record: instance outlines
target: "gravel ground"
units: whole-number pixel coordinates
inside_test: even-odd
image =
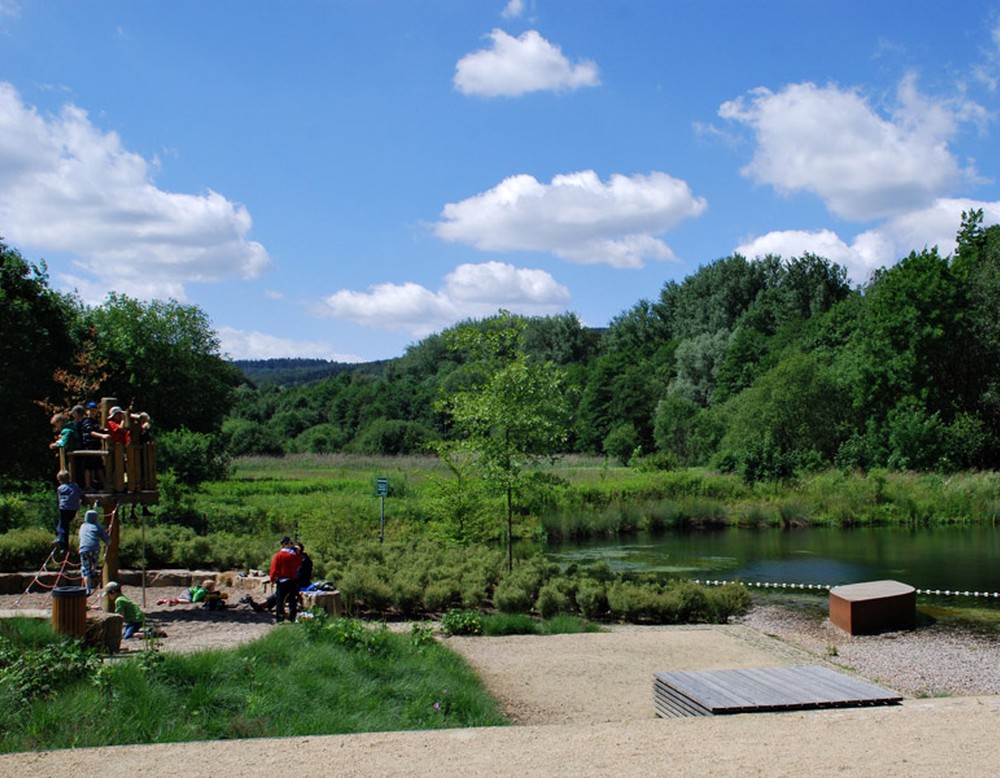
[[[444,639],[476,669],[516,726],[493,728],[105,748],[0,756],[0,776],[130,776],[135,774],[188,776],[248,776],[280,771],[306,775],[385,776],[509,776],[594,775],[746,776],[750,775],[973,776],[995,774],[997,761],[993,745],[1000,718],[1000,679],[1000,640],[931,626],[911,632],[851,638],[811,610],[764,604],[731,625],[663,627],[617,626],[602,634]],[[855,673],[907,696],[902,706],[685,719],[656,719],[652,706],[652,672],[674,670],[826,663]],[[235,644],[270,630],[269,620],[242,606],[216,615],[192,606],[155,606],[156,598],[175,595],[177,590],[148,590],[147,610],[164,628],[163,650],[189,650]],[[14,597],[0,597],[0,609],[9,608]],[[22,607],[44,604],[32,594]]]
[[[775,605],[762,605],[754,608],[737,622],[760,634],[766,635],[825,659],[833,664],[910,697],[1000,695],[1000,639],[966,630],[955,630],[935,624],[910,631],[894,632],[871,636],[852,636],[835,626],[826,618],[817,618],[817,610]]]

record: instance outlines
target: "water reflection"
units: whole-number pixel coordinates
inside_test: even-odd
[[[555,562],[584,564],[604,561],[614,570],[653,571],[688,578],[723,578],[754,582],[805,583],[832,585],[890,578],[903,581],[919,588],[1000,592],[1000,532],[992,527],[943,527],[928,529],[866,528],[849,530],[825,528],[787,530],[753,530],[729,529],[672,533],[656,536],[639,536],[622,541],[594,540],[548,548],[546,555]]]

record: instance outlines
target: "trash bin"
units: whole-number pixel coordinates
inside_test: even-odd
[[[87,626],[86,622],[87,592],[85,587],[64,586],[54,588],[52,592],[52,614],[51,621],[53,630],[61,634],[81,638],[85,636]]]

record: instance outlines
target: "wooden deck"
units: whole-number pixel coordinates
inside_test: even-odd
[[[812,665],[802,666],[663,673],[654,673],[654,708],[659,717],[707,716],[748,712],[765,712],[897,704],[902,698],[898,694],[825,667]]]

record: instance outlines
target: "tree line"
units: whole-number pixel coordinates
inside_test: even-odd
[[[1000,226],[984,227],[981,210],[963,214],[955,255],[941,256],[935,248],[915,251],[852,289],[843,267],[812,254],[786,260],[773,256],[753,261],[734,254],[706,265],[682,281],[667,281],[655,299],[644,299],[614,318],[606,330],[587,329],[571,314],[523,319],[520,345],[529,360],[559,369],[564,407],[563,451],[610,456],[625,463],[643,461],[660,467],[706,465],[741,474],[746,481],[789,477],[797,471],[827,467],[944,470],[996,468],[1000,455]],[[468,321],[416,343],[377,372],[361,369],[305,386],[240,386],[222,430],[232,455],[306,452],[413,453],[452,435],[451,420],[438,401],[465,388],[478,368],[470,352],[454,346],[456,332],[488,330],[495,319]]]
[[[654,298],[641,300],[599,330],[583,326],[572,313],[546,317],[499,316],[463,322],[409,346],[400,358],[347,369],[308,383],[251,382],[224,358],[204,312],[172,301],[144,303],[113,293],[97,308],[50,289],[43,265],[33,265],[2,243],[0,318],[8,335],[0,345],[0,387],[9,406],[8,427],[19,446],[0,449],[0,476],[25,476],[48,449],[24,444],[44,440],[46,415],[36,408],[106,394],[128,403],[134,398],[151,413],[159,430],[179,430],[211,437],[213,450],[229,456],[322,453],[404,454],[447,450],[446,444],[468,435],[447,400],[491,384],[488,369],[508,369],[516,357],[550,372],[559,407],[546,400],[557,429],[546,427],[563,452],[605,455],[617,461],[662,468],[704,465],[739,474],[748,482],[789,477],[800,471],[823,468],[926,470],[994,469],[1000,460],[1000,226],[984,227],[982,211],[963,213],[955,254],[942,257],[936,249],[917,250],[852,288],[844,268],[820,256],[746,258],[735,254],[704,265],[682,281],[668,281]],[[516,337],[495,337],[516,320]],[[296,365],[276,363],[291,376]]]

